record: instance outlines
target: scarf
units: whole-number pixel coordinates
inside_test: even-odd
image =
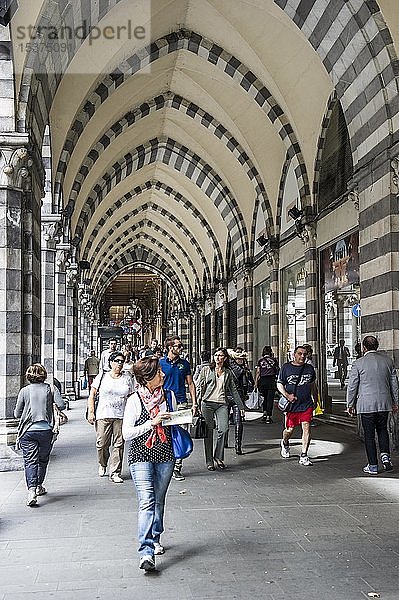
[[[163,391],[162,387],[157,388],[152,394],[146,386],[137,386],[137,391],[146,408],[150,415],[151,420],[158,414],[160,410],[159,405],[164,401]],[[160,423],[152,428],[152,430],[145,444],[147,448],[151,449],[158,440],[162,443],[167,443],[167,438],[163,426]]]

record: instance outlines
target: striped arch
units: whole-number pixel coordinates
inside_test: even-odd
[[[160,162],[177,170],[194,182],[213,203],[220,213],[232,238],[233,244],[237,254],[237,261],[245,261],[248,253],[248,235],[243,217],[236,201],[228,188],[217,173],[197,155],[171,138],[164,138],[160,137],[151,140],[128,153],[121,159],[112,165],[112,172],[105,172],[92,189],[83,208],[80,213],[74,235],[81,237],[88,222],[88,213],[104,199],[111,189],[133,173],[143,167],[156,162]]]
[[[102,218],[94,229],[83,252],[83,258],[87,259],[89,248],[96,244],[95,239],[100,229],[106,223],[106,217],[110,217],[114,212],[122,206],[124,202],[140,195],[146,191],[153,189],[159,191],[172,198],[177,202],[182,204],[200,223],[202,228],[205,230],[212,242],[214,252],[223,264],[223,259],[219,241],[207,221],[193,204],[181,194],[172,188],[157,180],[152,180],[144,183],[143,185],[135,187],[132,192],[127,193],[120,199],[115,202],[104,214]],[[178,223],[179,227],[184,228],[183,224],[171,213],[168,213],[168,218],[174,222]],[[85,224],[89,223],[98,205],[98,203],[85,218]],[[205,270],[207,271],[207,276],[210,281],[210,271],[206,262]],[[191,236],[190,232],[185,234]],[[153,211],[157,208],[153,206]],[[191,243],[196,243],[195,240]]]
[[[183,288],[175,270],[153,249],[140,245],[125,251],[111,266],[104,270],[94,287],[93,296],[100,299],[109,285],[118,275],[135,266],[146,268],[157,273],[160,277],[168,282],[175,291],[180,303],[181,310],[184,310],[186,306],[186,297]]]
[[[318,54],[337,91],[337,96],[341,103],[349,132],[352,148],[359,151],[358,160],[353,162],[359,167],[368,162],[375,151],[375,144],[366,142],[379,128],[392,122],[392,117],[399,112],[397,97],[399,89],[396,74],[399,68],[399,63],[391,35],[377,3],[371,0],[349,3],[344,0],[330,0],[321,7],[319,2],[299,2],[295,0],[273,0],[287,14],[303,33]],[[380,131],[380,138],[384,137],[386,146],[390,137],[390,130]],[[345,99],[345,93],[352,87],[349,104]],[[386,93],[388,88],[394,88],[390,95]],[[337,24],[341,24],[342,29],[337,32]],[[374,71],[369,68],[370,64],[374,65]],[[347,44],[342,43],[342,39],[348,40]],[[358,78],[362,82],[355,85]],[[376,147],[382,151],[381,144]]]
[[[103,237],[98,247],[103,247],[107,248],[100,255],[99,251],[94,257],[98,263],[91,272],[91,278],[95,280],[102,264],[109,264],[121,249],[124,251],[127,246],[132,242],[138,239],[144,239],[149,241],[162,248],[164,252],[170,256],[170,253],[159,240],[142,231],[141,228],[148,227],[161,234],[162,237],[168,239],[183,255],[189,267],[195,278],[195,283],[199,285],[200,281],[194,265],[191,259],[184,248],[165,229],[146,219],[142,219],[130,228],[123,230],[118,238],[110,245],[107,244],[107,237]],[[186,277],[186,282],[189,280]],[[189,283],[188,287],[191,287]]]
[[[130,77],[148,65],[162,57],[179,50],[185,50],[199,56],[208,62],[214,65],[236,81],[261,108],[275,127],[278,134],[285,145],[290,156],[297,163],[298,185],[304,203],[310,203],[308,178],[304,161],[298,140],[288,118],[271,93],[249,68],[234,56],[210,40],[192,31],[181,29],[158,39],[141,51],[125,60],[109,75],[105,76],[90,97],[86,100],[67,135],[66,139],[57,169],[54,192],[59,193],[66,170],[67,164],[77,141],[89,121],[100,105],[108,99],[116,89]]]
[[[110,144],[129,128],[142,119],[154,112],[165,108],[174,109],[188,116],[207,129],[223,142],[226,147],[244,168],[249,179],[253,184],[256,197],[263,200],[265,219],[268,231],[273,232],[273,220],[270,205],[262,179],[258,171],[244,149],[231,133],[215,118],[192,102],[172,92],[166,92],[143,103],[138,107],[128,112],[111,126],[97,141],[85,157],[72,185],[70,199],[75,201],[80,191],[83,182],[98,159]],[[65,170],[56,174],[56,179],[62,182]],[[57,192],[55,200],[57,204]]]
[[[187,290],[191,290],[192,286],[187,276],[184,266],[179,262],[174,254],[161,242],[155,238],[147,234],[137,231],[136,234],[131,236],[130,240],[138,242],[132,246],[134,247],[138,245],[148,248],[148,246],[144,245],[141,241],[146,240],[154,244],[155,246],[161,252],[159,253],[163,258],[164,264],[170,264],[167,260],[167,258],[171,260],[175,270],[176,276],[179,271],[187,287]],[[111,261],[103,264],[109,264],[115,260],[117,261],[120,256],[124,254],[129,250],[127,245],[121,245],[114,254]],[[101,264],[97,270],[99,280],[102,277],[101,272],[103,269]]]
[[[276,234],[277,238],[280,234],[281,228],[281,216],[283,204],[284,192],[287,175],[290,165],[290,159],[287,155],[282,169],[279,187],[278,197],[277,201],[276,220]]]
[[[254,257],[255,247],[255,239],[257,218],[259,206],[261,206],[262,211],[265,216],[267,213],[267,208],[265,205],[263,197],[257,197],[255,203],[253,212],[251,229],[250,248],[250,256]],[[265,218],[266,229],[269,236],[275,235],[275,227],[270,227],[270,223]]]
[[[90,247],[101,248],[103,244],[107,244],[107,239],[120,229],[125,224],[129,224],[132,218],[148,210],[158,213],[167,220],[175,224],[184,234],[193,246],[199,255],[204,266],[204,272],[209,282],[211,279],[211,275],[209,267],[202,249],[193,235],[176,216],[152,202],[147,202],[125,215],[114,224],[112,228],[108,229],[106,235],[100,241],[96,240],[101,228],[106,223],[106,217],[115,212],[114,206],[109,208],[96,227],[86,246],[82,256],[83,260],[87,260]],[[135,224],[131,229],[138,227]],[[94,258],[97,256],[94,253]]]
[[[315,205],[317,206],[319,190],[320,175],[320,171],[324,146],[327,132],[334,106],[338,102],[335,90],[331,95],[328,102],[326,112],[322,124],[320,135],[318,140],[317,149],[317,153],[315,162],[314,173],[314,177],[313,192]]]

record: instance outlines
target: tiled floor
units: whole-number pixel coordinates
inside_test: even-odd
[[[63,427],[54,450],[46,482],[49,494],[41,499],[39,508],[25,507],[26,492],[22,472],[0,473],[0,600],[113,600],[189,599],[352,600],[367,598],[369,593],[378,592],[382,600],[399,600],[399,480],[396,472],[373,479],[362,475],[361,468],[365,463],[363,446],[352,434],[323,424],[313,428],[314,441],[309,452],[315,464],[311,467],[301,467],[296,456],[286,461],[279,457],[279,437],[282,424],[264,425],[254,420],[245,425],[245,455],[238,458],[230,447],[225,457],[229,468],[223,472],[208,473],[204,468],[202,442],[198,440],[193,456],[184,462],[186,481],[171,483],[166,508],[165,555],[157,559],[158,573],[146,575],[139,571],[136,550],[136,500],[126,466],[124,485],[116,485],[97,475],[93,429],[83,421],[84,401],[77,401],[69,412],[69,423]],[[299,441],[296,437],[292,446],[292,454],[299,455]],[[394,452],[394,459],[399,468],[399,456]]]

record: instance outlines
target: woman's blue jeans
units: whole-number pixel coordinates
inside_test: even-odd
[[[53,433],[50,428],[49,430],[29,430],[24,433],[20,439],[19,443],[23,453],[26,483],[28,488],[35,488],[43,483],[45,476],[52,446]]]
[[[138,533],[139,547],[138,552],[140,556],[154,556],[154,542],[159,543],[160,537],[164,530],[163,519],[164,521],[164,510],[166,493],[172,476],[175,461],[162,462],[164,463],[141,462],[137,462],[130,465],[131,476],[136,488],[138,500]]]

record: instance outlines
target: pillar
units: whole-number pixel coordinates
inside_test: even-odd
[[[270,269],[270,326],[271,346],[275,356],[279,356],[279,254],[277,249],[271,249],[266,252],[266,261]]]
[[[77,400],[75,385],[77,380],[77,312],[77,277],[78,269],[76,264],[72,263],[67,267],[66,276],[66,310],[65,361],[65,378],[66,394],[69,400]]]
[[[306,224],[301,237],[305,245],[305,265],[306,277],[305,284],[306,288],[305,292],[306,306],[306,342],[312,346],[314,352],[313,357],[314,365],[318,367],[318,302],[317,293],[318,287],[317,264],[316,233],[316,223]]]
[[[42,215],[42,301],[41,305],[42,325],[41,351],[42,363],[46,369],[48,374],[48,380],[52,382],[54,374],[54,341],[55,319],[55,274],[56,246],[58,239],[60,216],[50,215]]]
[[[54,362],[55,361],[54,375],[60,383],[62,392],[65,393],[65,354],[66,320],[66,269],[65,264],[69,250],[69,246],[65,244],[58,244],[56,252],[55,277],[55,293],[56,297],[55,310]]]
[[[34,164],[33,156],[28,153],[28,135],[12,132],[3,132],[0,141],[0,341],[3,354],[0,361],[0,470],[12,470],[22,468],[21,458],[8,447],[15,443],[18,422],[13,415],[17,394],[24,381],[25,370],[30,364],[40,361],[40,200],[43,190],[41,183],[43,178],[42,168],[36,156]]]

